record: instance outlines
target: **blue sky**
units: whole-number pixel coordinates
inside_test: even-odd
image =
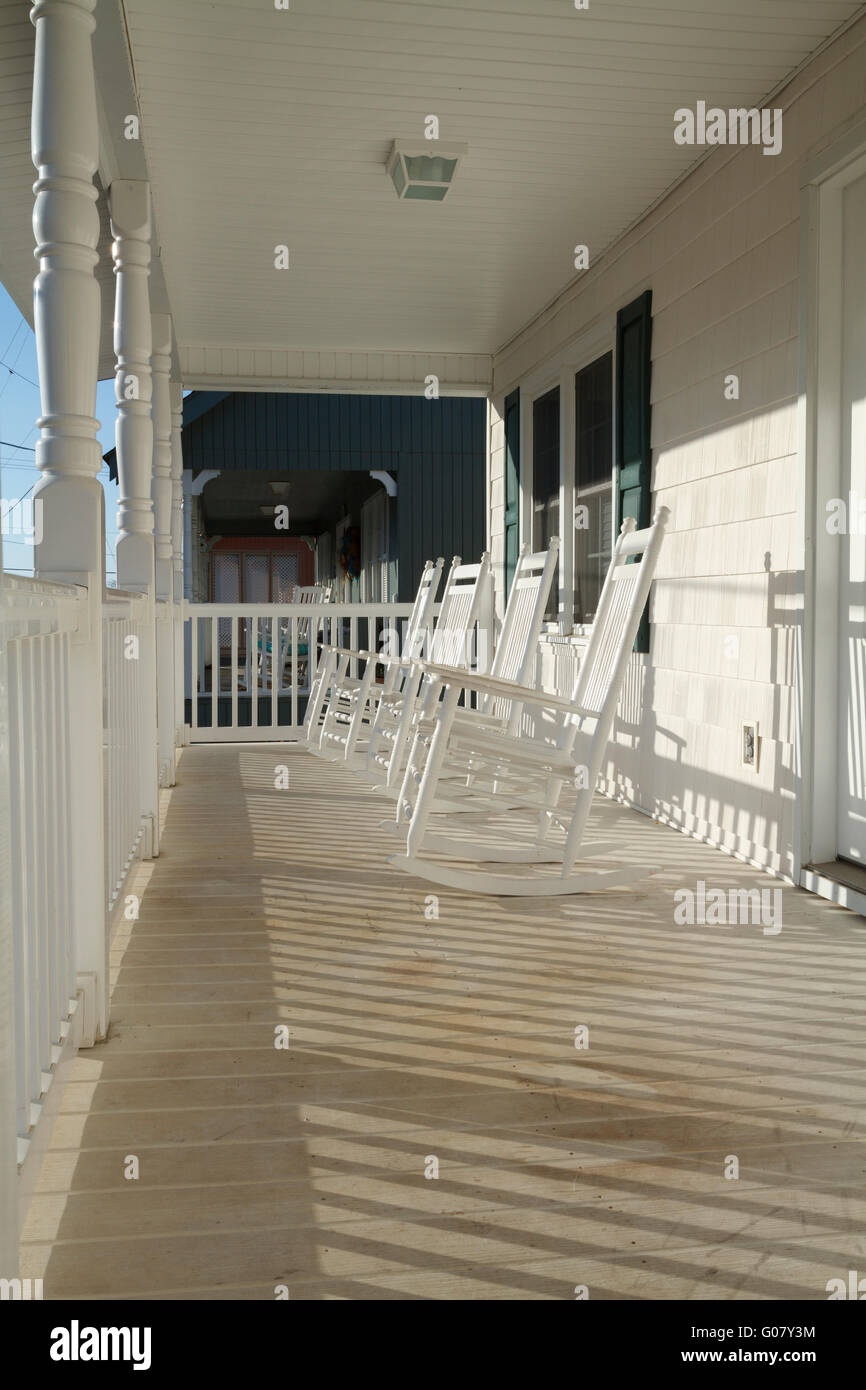
[[[15,528],[15,514],[10,510],[38,481],[34,450],[37,438],[36,420],[41,414],[35,341],[33,333],[4,288],[0,285],[0,494],[3,500],[3,569],[14,573],[33,574],[33,548],[19,535],[23,509],[18,508],[19,529]],[[99,437],[103,454],[113,447],[115,413],[114,384],[113,379],[98,383],[95,414],[101,423]],[[115,561],[117,486],[109,482],[107,467],[100,474],[106,494],[106,567],[109,586],[116,584]]]

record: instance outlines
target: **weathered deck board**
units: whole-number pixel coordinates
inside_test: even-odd
[[[679,887],[779,886],[753,869],[608,802],[594,818],[628,860],[662,868],[636,887],[553,903],[505,902],[440,891],[438,921],[424,917],[428,886],[387,869],[396,842],[377,824],[391,809],[338,768],[279,746],[191,748],[181,758],[177,788],[165,797],[162,855],[137,873],[142,913],[116,941],[113,1019],[108,1042],[76,1058],[24,1233],[23,1275],[44,1278],[46,1297],[272,1299],[276,1283],[303,1299],[569,1299],[579,1283],[595,1298],[826,1298],[826,1281],[866,1262],[866,1037],[866,921],[810,895],[784,887],[782,932],[765,937],[759,926],[676,926],[673,893]],[[273,787],[278,763],[290,766],[289,790]],[[289,1050],[272,1045],[278,1023],[290,1027]],[[739,1180],[722,1176],[727,1155],[740,1158]],[[589,1026],[589,1049],[573,1046],[577,1025]],[[123,1177],[130,1153],[141,1162],[138,1181]],[[439,1158],[439,1179],[424,1178],[430,1154]]]

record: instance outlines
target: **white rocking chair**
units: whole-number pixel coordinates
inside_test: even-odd
[[[297,657],[294,664],[300,690],[304,688],[309,670],[310,656],[315,657],[315,650],[311,651],[311,640],[315,648],[315,633],[318,623],[308,618],[279,618],[277,609],[277,617],[245,620],[246,661],[239,685],[240,692],[250,693],[253,688],[253,679],[259,690],[270,690],[282,695],[290,692],[292,684],[291,677],[286,681],[286,668],[292,666],[293,648],[297,641]],[[292,586],[290,603],[307,605],[331,603],[332,586],[330,585]],[[293,626],[296,630],[293,639]]]
[[[315,657],[315,640],[319,622],[308,618],[298,618],[295,623],[290,619],[280,626],[278,659],[274,669],[277,683],[281,694],[292,688],[293,675],[297,675],[299,691],[307,688],[311,656]],[[290,602],[294,604],[309,605],[331,603],[333,586],[317,584],[310,586],[292,586]],[[286,682],[286,669],[294,667],[292,677]]]
[[[358,651],[329,646],[323,650],[319,670],[311,692],[304,724],[304,739],[310,751],[328,758],[340,758],[351,761],[358,751],[359,740],[366,727],[369,732],[381,696],[391,694],[421,654],[431,626],[433,609],[439,586],[444,559],[426,562],[407,626],[402,653]],[[359,678],[348,673],[352,660],[365,660],[364,674]],[[374,680],[376,669],[380,664],[385,668],[384,682],[378,686]]]
[[[467,669],[472,659],[476,624],[492,611],[493,579],[490,557],[486,551],[477,564],[465,565],[455,556],[446,581],[441,607],[430,642],[430,657],[457,669]],[[412,722],[419,700],[425,697],[427,684],[422,664],[416,662],[409,666],[402,665],[395,688],[380,698],[369,736],[364,763],[355,769],[374,785],[374,789],[393,796],[399,789],[404,759],[410,743]]]
[[[620,691],[659,555],[669,512],[662,506],[648,529],[635,532],[633,519],[623,522],[601,596],[590,640],[570,701],[509,682],[425,662],[423,669],[442,694],[428,727],[432,736],[418,787],[412,749],[399,796],[395,829],[408,819],[407,853],[388,859],[398,869],[435,883],[492,895],[538,897],[558,896],[634,882],[652,871],[639,866],[590,867],[598,858],[616,848],[615,842],[587,843],[584,838],[594,790],[610,736]],[[493,814],[517,803],[536,815],[534,839],[515,837],[514,817],[489,827],[494,832],[493,843],[468,842],[429,832],[442,772],[462,772],[474,791],[484,788]],[[558,725],[555,741],[469,727],[455,717],[462,691],[471,690],[552,714]],[[434,853],[452,859],[527,866],[529,874],[503,874],[429,858]],[[546,865],[559,865],[559,873],[552,872]]]
[[[538,653],[538,642],[556,569],[560,545],[559,537],[552,537],[546,551],[530,553],[528,545],[521,547],[490,672],[491,679],[513,681],[522,687],[533,686]],[[455,709],[454,726],[464,730],[488,730],[517,736],[523,707],[521,700],[505,699],[484,691],[473,709],[466,704]],[[427,681],[424,700],[419,700],[409,737],[413,734],[411,762],[413,780],[420,783],[425,749],[429,749],[432,727],[430,720],[441,693],[441,685]],[[448,777],[448,802],[438,799],[434,809],[467,812],[479,810],[479,799],[472,784],[472,778],[453,770],[449,763],[440,773],[440,785]]]

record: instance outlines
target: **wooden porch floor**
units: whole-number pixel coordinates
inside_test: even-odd
[[[176,789],[165,797],[162,855],[139,869],[140,918],[116,943],[113,1018],[108,1042],[77,1057],[24,1231],[23,1275],[45,1278],[45,1297],[267,1299],[286,1284],[292,1299],[572,1299],[579,1284],[595,1299],[826,1299],[826,1281],[866,1267],[866,1044],[866,921],[819,899],[785,887],[782,933],[765,937],[759,926],[675,926],[673,892],[681,886],[779,886],[755,870],[608,802],[594,813],[631,861],[662,864],[663,872],[636,887],[546,904],[470,898],[441,889],[438,921],[424,918],[428,886],[386,868],[395,842],[376,824],[389,808],[337,768],[280,745],[193,747],[182,756]],[[291,1029],[289,1050],[274,1049],[274,1029],[282,1021]],[[275,790],[274,767],[289,765],[290,788]],[[578,1025],[589,1027],[589,1049],[574,1048]],[[140,1161],[138,1180],[123,1176],[131,1154]],[[725,1179],[729,1155],[739,1159],[739,1179]]]

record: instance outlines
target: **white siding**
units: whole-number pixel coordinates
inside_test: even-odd
[[[672,524],[654,589],[652,654],[634,657],[605,778],[604,790],[711,841],[785,874],[793,869],[793,800],[797,790],[798,672],[803,610],[803,540],[797,514],[802,486],[797,450],[800,188],[801,166],[834,140],[866,104],[866,18],[854,26],[798,75],[772,105],[783,108],[784,149],[777,157],[764,156],[759,148],[717,149],[577,283],[494,358],[494,400],[500,407],[505,394],[557,357],[647,287],[653,292],[652,446],[654,503],[671,506]],[[544,684],[567,692],[573,676],[573,641],[561,639],[541,643]],[[746,718],[761,722],[761,756],[758,774],[739,767],[740,725]],[[494,554],[501,545],[502,515],[494,487],[491,519]],[[722,385],[728,372],[740,376],[740,400],[726,401]],[[501,472],[501,441],[491,433],[492,478]]]

